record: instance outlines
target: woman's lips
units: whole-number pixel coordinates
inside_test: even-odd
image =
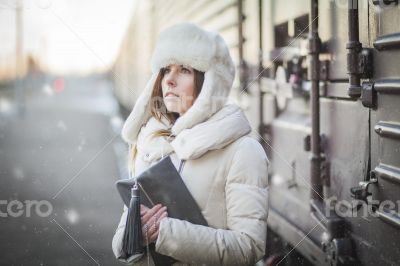
[[[165,97],[180,97],[178,95],[171,92],[167,92],[165,95]]]

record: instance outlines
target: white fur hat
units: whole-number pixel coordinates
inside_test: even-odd
[[[136,143],[138,134],[141,127],[151,116],[150,100],[153,86],[160,69],[171,64],[181,64],[190,66],[195,69],[200,71],[205,72],[203,85],[200,93],[192,106],[180,117],[176,121],[171,130],[174,135],[178,135],[183,130],[191,127],[206,120],[211,116],[222,108],[226,102],[230,92],[234,78],[235,72],[235,68],[227,46],[222,37],[217,33],[206,31],[191,23],[181,23],[170,27],[161,32],[158,39],[152,56],[151,63],[152,75],[145,88],[135,104],[131,113],[124,124],[122,131],[122,136],[124,140],[132,144]]]

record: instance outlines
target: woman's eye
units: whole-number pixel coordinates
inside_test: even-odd
[[[167,73],[171,70],[169,68],[165,68],[164,71],[164,73]]]
[[[187,68],[182,68],[182,72],[185,73],[191,73],[191,71]]]

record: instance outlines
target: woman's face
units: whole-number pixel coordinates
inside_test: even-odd
[[[161,85],[162,87],[163,100],[166,107],[169,112],[175,112],[181,115],[185,113],[193,104],[194,100],[194,91],[195,87],[194,78],[195,76],[193,68],[187,66],[179,65],[170,65],[165,67],[164,74]]]

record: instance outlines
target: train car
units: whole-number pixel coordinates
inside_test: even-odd
[[[220,32],[227,42],[236,63],[237,71],[232,96],[246,112],[253,127],[253,133],[264,146],[271,162],[269,168],[270,184],[267,250],[265,263],[271,265],[400,265],[400,67],[400,6],[397,0],[278,0],[269,0],[166,1],[153,0],[139,2],[112,72],[115,80],[115,93],[123,108],[130,110],[150,73],[149,62],[156,35],[165,27],[181,21],[193,22],[207,29]]]

